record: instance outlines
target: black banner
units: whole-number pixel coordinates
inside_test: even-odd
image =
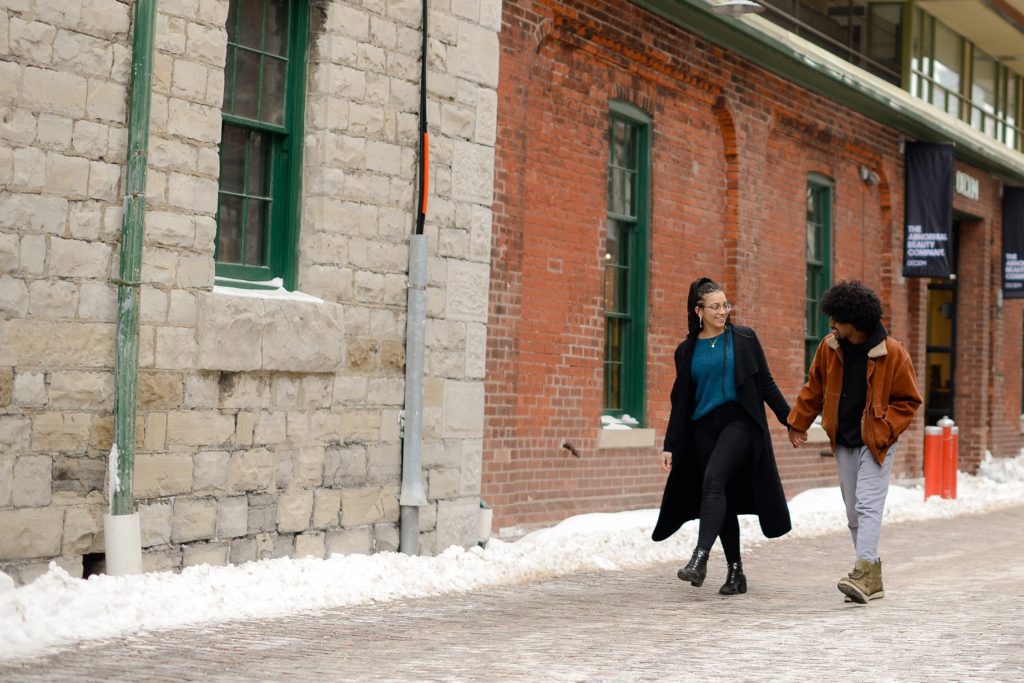
[[[1003,299],[1024,298],[1024,187],[1004,187],[1002,212],[1003,220],[1002,248],[1003,254]]]
[[[908,143],[905,150],[905,231],[903,275],[909,277],[949,277],[952,222],[953,174],[954,149],[952,145],[943,143]]]

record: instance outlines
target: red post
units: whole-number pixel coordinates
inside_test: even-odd
[[[942,445],[941,441],[942,435],[942,428],[927,425],[925,429],[924,462],[924,499],[934,495],[940,495],[941,491],[942,459]]]
[[[948,474],[949,480],[950,498],[957,499],[958,452],[959,432],[959,428],[955,426],[951,428],[952,438],[952,455],[950,460]]]
[[[954,497],[952,491],[955,487],[956,469],[954,450],[953,430],[955,423],[946,415],[937,422],[942,431],[941,438],[941,464],[940,468],[941,494],[942,498],[947,499]]]

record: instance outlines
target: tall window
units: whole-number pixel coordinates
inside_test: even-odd
[[[831,286],[831,212],[832,190],[831,182],[823,176],[812,175],[808,180],[806,195],[806,281],[807,285],[805,337],[805,374],[809,369],[819,342],[829,329],[828,318],[820,310],[820,303],[825,291]]]
[[[967,122],[976,129],[1019,151],[1024,151],[1021,126],[1022,104],[1021,100],[1022,78],[1008,67],[919,8],[914,8],[909,88],[911,93],[933,104],[949,114]]]
[[[295,286],[295,257],[298,220],[305,57],[308,28],[308,0],[230,0],[227,22],[228,39],[222,119],[221,165],[215,253],[217,277],[235,279],[241,286]]]
[[[647,214],[649,207],[650,120],[642,111],[621,103],[613,102],[610,116],[606,247],[605,251],[604,300],[606,331],[604,363],[604,413],[620,417],[627,414],[642,423],[644,418],[647,257]]]
[[[878,0],[765,0],[766,18],[776,24],[892,83],[898,84],[901,78],[903,31],[903,2]]]

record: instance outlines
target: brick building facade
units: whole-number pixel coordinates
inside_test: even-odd
[[[485,416],[483,496],[495,509],[495,527],[508,536],[579,513],[657,506],[664,479],[657,458],[668,417],[673,351],[686,332],[685,296],[689,282],[702,274],[721,281],[735,307],[733,320],[756,328],[779,387],[791,401],[803,381],[807,322],[809,187],[827,188],[831,246],[825,257],[831,281],[859,278],[876,289],[885,303],[885,326],[910,349],[924,394],[928,362],[929,281],[903,277],[904,143],[918,139],[945,139],[940,132],[896,124],[808,84],[784,76],[785,71],[710,41],[686,22],[734,22],[692,9],[700,3],[628,2],[624,0],[505,0],[503,12]],[[987,451],[1002,457],[1020,451],[1022,304],[1000,298],[1001,183],[1022,184],[1024,165],[1013,175],[960,161],[955,168],[978,181],[978,199],[955,195],[959,255],[955,285],[955,418],[961,429],[961,469],[973,470]],[[602,429],[602,413],[608,413],[605,375],[608,268],[618,236],[610,236],[611,123],[620,109],[629,110],[648,139],[648,180],[632,187],[649,198],[644,229],[646,351],[639,381],[643,394],[641,423],[630,431]],[[827,441],[792,450],[781,426],[772,427],[780,471],[789,496],[809,487],[836,484]],[[924,410],[903,438],[894,472],[897,477],[921,477]],[[759,30],[803,51],[813,48],[761,22]],[[1021,154],[1007,151],[1013,163],[1024,161]]]
[[[138,429],[134,489],[142,527],[144,569],[166,569],[277,557],[396,549],[398,537],[408,238],[415,224],[421,31],[421,2],[161,0],[157,5],[142,277]],[[137,2],[121,0],[1,0],[0,5],[0,570],[29,581],[55,559],[73,575],[88,573],[104,551],[102,515],[108,510],[108,462],[112,451],[117,260],[122,218],[133,22]],[[476,543],[478,531],[484,364],[500,1],[440,4],[432,11],[429,72],[432,169],[423,460],[427,505],[419,512],[422,551]],[[293,246],[274,290],[260,292],[242,280],[264,264],[227,255],[235,245],[224,236],[235,196],[245,196],[251,224],[267,194],[249,185],[233,191],[229,150],[245,157],[249,175],[263,159],[252,145],[277,144],[287,134],[294,140],[273,153],[303,156],[292,195],[272,198]],[[274,70],[284,55],[301,69],[288,75],[292,119],[273,119]],[[262,60],[263,75],[245,76],[244,60]],[[265,109],[242,111],[259,92]]]

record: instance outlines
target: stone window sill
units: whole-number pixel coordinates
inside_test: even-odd
[[[196,357],[196,367],[205,370],[234,371],[271,371],[321,373],[335,372],[343,367],[345,352],[343,314],[342,306],[295,292],[287,297],[266,295],[255,290],[232,290],[219,286],[211,293],[200,297]]]
[[[630,448],[647,448],[655,445],[655,429],[598,429],[597,449]]]

